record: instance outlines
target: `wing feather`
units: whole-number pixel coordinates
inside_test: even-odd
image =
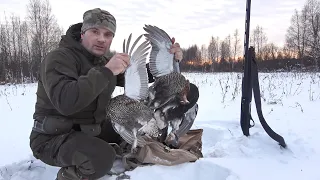
[[[165,75],[170,73],[173,72],[173,59],[174,55],[169,52],[169,50],[172,44],[170,36],[164,31],[159,28],[155,26],[147,25],[145,25],[144,30],[148,33],[144,34],[144,35],[149,42],[150,40],[150,43],[152,47],[149,59],[149,65],[151,74],[155,77],[157,77]]]
[[[151,48],[147,46],[149,45],[148,41],[145,41],[138,46],[135,51],[133,51],[139,40],[141,39],[142,35],[141,35],[136,39],[131,48],[129,53],[129,46],[132,34],[130,34],[127,44],[125,46],[125,41],[124,39],[123,50],[124,52],[129,54],[130,58],[130,64],[125,73],[125,80],[124,91],[125,95],[133,99],[138,100],[143,100],[147,98],[148,96],[148,75],[146,67],[146,61],[148,53],[149,48]]]
[[[132,145],[134,140],[134,136],[132,132],[133,131],[130,131],[126,128],[122,127],[124,126],[116,123],[113,126],[115,131],[128,143]],[[138,146],[142,147],[143,146],[147,143],[146,142],[141,136],[137,136],[138,142]]]
[[[132,32],[129,36],[128,41],[126,45],[126,49],[125,53],[129,54],[128,53],[128,51],[130,43],[132,36]]]
[[[132,144],[134,140],[134,136],[132,130],[137,129],[138,130],[147,124],[147,120],[152,119],[153,115],[153,112],[143,104],[133,100],[129,99],[123,95],[119,95],[112,99],[109,108],[107,112],[108,116],[111,120],[114,129],[127,143]],[[138,145],[141,146],[146,145],[144,140],[138,132],[137,139],[138,137]]]
[[[196,104],[185,113],[181,123],[179,127],[176,132],[176,134],[179,138],[180,137],[186,134],[190,129],[194,123],[196,117],[198,112],[198,104]]]

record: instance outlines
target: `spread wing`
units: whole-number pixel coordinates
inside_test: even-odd
[[[129,52],[129,47],[132,35],[131,33],[126,44],[126,40],[124,40],[123,45],[123,52],[128,54],[130,57],[130,64],[125,73],[125,77],[124,94],[129,97],[133,99],[139,100],[143,100],[147,98],[148,96],[148,75],[146,67],[146,60],[148,53],[147,51],[150,49],[148,41],[145,41],[138,46],[135,50],[133,53],[133,51],[139,40],[141,39],[142,35],[141,35],[136,39],[131,48]]]
[[[149,65],[151,74],[155,77],[157,77],[165,75],[170,73],[173,72],[174,68],[173,63],[173,59],[174,55],[169,52],[169,50],[172,44],[170,36],[164,31],[158,27],[149,25],[145,25],[144,30],[148,33],[144,34],[144,35],[149,42],[150,40],[150,43],[152,47],[149,59]]]

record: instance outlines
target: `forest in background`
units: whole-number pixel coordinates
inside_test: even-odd
[[[36,82],[40,63],[46,54],[58,46],[61,37],[65,32],[64,28],[60,27],[52,12],[50,4],[48,0],[30,0],[27,6],[28,13],[26,18],[23,20],[18,16],[13,15],[9,17],[5,17],[5,22],[0,23],[0,84],[11,83],[21,83]],[[258,25],[250,32],[250,46],[255,47],[256,58],[258,62],[259,72],[266,72],[293,71],[305,72],[306,71],[319,72],[320,44],[320,1],[314,0],[307,0],[300,10],[293,10],[290,26],[287,29],[285,37],[285,45],[281,47],[269,41],[267,35],[264,31],[263,27]],[[243,43],[240,39],[239,29],[236,29],[226,37],[213,36],[207,41],[210,43],[199,46],[195,44],[187,48],[183,48],[184,56],[180,65],[182,72],[241,72],[243,69]],[[111,51],[110,55],[116,52]]]

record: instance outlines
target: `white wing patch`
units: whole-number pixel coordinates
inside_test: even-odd
[[[161,42],[159,50],[155,50],[153,47],[150,56],[150,72],[156,77],[162,76],[170,73],[173,72],[173,54],[171,54],[168,52],[169,48],[168,48],[163,44],[166,42]]]
[[[157,77],[165,75],[170,73],[173,72],[173,59],[174,55],[169,52],[170,47],[172,44],[171,40],[168,34],[162,30],[155,26],[145,25],[144,30],[148,33],[144,35],[148,41],[150,41],[152,47],[149,59],[149,65],[151,74],[155,77]]]
[[[132,34],[130,34],[127,44],[126,44],[124,39],[123,48],[124,52],[129,54],[130,58],[130,64],[125,73],[125,77],[124,94],[129,97],[136,100],[143,100],[147,98],[148,96],[148,75],[146,67],[146,60],[148,53],[147,51],[151,48],[147,46],[150,44],[146,41],[145,41],[138,46],[135,51],[133,51],[136,45],[141,38],[143,36],[141,35],[137,38],[129,51],[129,47],[131,39]]]
[[[116,123],[115,122],[114,126],[116,130],[117,133],[128,143],[132,145],[134,141],[134,139],[135,139],[132,131],[128,131],[125,127]],[[143,146],[146,144],[146,141],[142,138],[139,136],[137,136],[138,144],[138,146],[142,147]]]

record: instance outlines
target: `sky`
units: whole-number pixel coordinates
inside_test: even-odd
[[[144,32],[143,27],[146,24],[154,25],[166,31],[171,37],[175,37],[176,41],[183,47],[186,48],[194,44],[201,45],[208,45],[210,40],[211,36],[218,37],[223,39],[230,34],[232,36],[236,28],[239,30],[242,48],[245,26],[246,0],[196,0],[192,1],[184,0],[133,0],[110,1],[102,0],[49,0],[53,12],[60,26],[66,30],[71,25],[82,21],[83,14],[86,10],[98,7],[106,10],[115,16],[117,23],[117,30],[116,35],[111,46],[112,50],[122,51],[122,47],[123,39],[128,38],[129,34],[133,32],[133,38],[138,36]],[[251,3],[251,18],[250,27],[252,29],[258,25],[262,26],[266,33],[268,38],[268,42],[272,42],[278,45],[284,45],[286,29],[290,26],[290,20],[295,8],[300,11],[306,0],[253,0]],[[21,17],[25,18],[27,11],[27,5],[30,0],[0,0],[0,20],[3,20],[4,14],[8,16],[12,13]]]

